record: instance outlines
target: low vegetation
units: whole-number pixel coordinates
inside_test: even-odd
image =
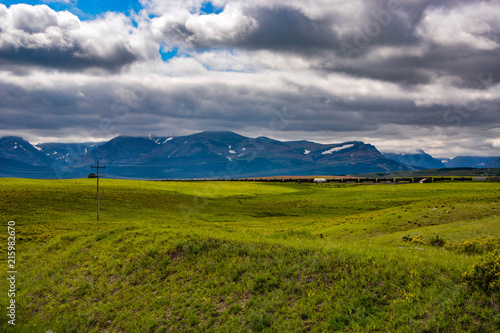
[[[498,332],[500,328],[500,248],[499,187],[497,183],[450,183],[385,185],[225,182],[151,182],[101,179],[101,221],[95,218],[95,179],[69,180],[36,180],[0,179],[0,213],[5,235],[9,219],[16,221],[18,280],[16,284],[17,319],[15,329],[9,326],[5,315],[0,316],[0,330],[7,332],[209,332],[325,332]],[[2,267],[6,265],[6,235],[0,245]],[[7,294],[1,291],[0,302],[5,307]],[[7,290],[7,281],[2,279],[0,290]]]

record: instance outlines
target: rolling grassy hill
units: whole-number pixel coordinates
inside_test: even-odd
[[[44,180],[0,179],[0,213],[4,231],[9,220],[17,221],[17,324],[15,330],[8,326],[6,315],[0,316],[1,331],[11,332],[167,332],[190,331],[244,332],[307,331],[371,332],[379,331],[424,332],[495,332],[500,330],[500,290],[493,285],[486,289],[474,263],[493,263],[489,272],[495,274],[500,266],[492,251],[500,247],[499,186],[494,183],[447,183],[391,185],[367,185],[223,182],[161,182],[101,180],[101,221],[95,221],[95,179],[54,181]],[[6,265],[6,238],[0,243],[2,268]],[[0,296],[2,307],[8,300],[5,291]],[[2,279],[1,290],[8,290],[6,279]]]

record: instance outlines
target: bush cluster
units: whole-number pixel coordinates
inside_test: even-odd
[[[446,243],[446,241],[442,238],[439,237],[439,235],[437,235],[434,237],[429,239],[429,245],[434,246],[440,247],[445,245]]]
[[[474,264],[471,272],[464,272],[463,277],[465,284],[470,286],[474,286],[487,292],[500,291],[500,251],[494,250],[491,254],[485,257],[482,262]]]
[[[481,254],[492,251],[496,249],[500,249],[500,237],[488,237],[490,238],[478,239],[470,240],[459,243],[447,245],[446,249],[455,251],[459,253],[470,254]]]
[[[422,236],[415,237],[411,237],[410,235],[406,236],[403,236],[402,239],[404,242],[408,242],[420,244],[425,245],[425,242],[422,240]]]
[[[410,235],[406,236],[403,236],[402,239],[404,242],[408,242],[420,244],[425,245],[427,244],[433,246],[444,246],[446,243],[446,241],[437,235],[436,236],[431,238],[426,242],[424,241],[422,236],[415,237],[411,237]]]

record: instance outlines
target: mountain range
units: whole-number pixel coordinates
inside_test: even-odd
[[[106,166],[106,176],[117,178],[154,179],[228,178],[276,176],[323,175],[338,175],[377,172],[420,170],[430,168],[443,168],[448,165],[455,165],[454,159],[445,162],[434,158],[422,151],[412,154],[382,154],[372,145],[358,141],[329,144],[323,144],[307,141],[278,141],[266,137],[250,138],[231,132],[202,132],[196,134],[174,137],[141,137],[119,136],[107,142],[65,143],[42,143],[34,146],[19,137],[5,137],[0,139],[0,177],[51,178],[76,178],[85,177],[92,172],[90,166],[98,160]],[[470,158],[460,157],[462,161],[472,164],[482,163],[486,166],[497,163],[500,158]]]
[[[391,153],[383,153],[384,157],[416,168],[425,169],[454,168],[500,168],[500,157],[496,156],[483,157],[477,156],[458,156],[451,159],[449,158],[435,158],[421,150],[411,153],[401,153],[397,154]]]

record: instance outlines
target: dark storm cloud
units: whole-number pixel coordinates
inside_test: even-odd
[[[281,51],[286,52],[311,53],[325,48],[329,49],[337,45],[340,41],[336,35],[330,31],[331,18],[329,19],[314,20],[309,18],[299,9],[292,7],[281,6],[273,8],[265,8],[259,7],[248,10],[245,14],[250,16],[258,22],[258,28],[240,39],[235,41],[234,46],[251,49],[261,49]]]
[[[258,21],[258,28],[237,42],[236,46],[254,49],[270,49],[281,51],[297,52],[309,56],[313,56],[319,52],[332,52],[339,56],[358,57],[366,52],[365,45],[398,45],[415,43],[416,39],[412,35],[411,31],[420,17],[403,17],[396,12],[401,6],[398,1],[391,5],[386,1],[377,1],[375,2],[367,2],[362,6],[351,12],[348,16],[334,11],[323,17],[312,19],[307,16],[302,9],[290,6],[267,7],[260,7],[249,9],[244,13]],[[349,44],[357,50],[353,54],[343,48],[343,44]]]
[[[166,118],[176,120],[183,119],[201,128],[208,122],[215,125],[225,123],[229,128],[237,123],[262,127],[269,127],[269,122],[278,115],[286,121],[286,130],[302,129],[309,130],[316,128],[344,131],[354,129],[359,130],[372,128],[377,125],[370,119],[363,118],[361,114],[350,111],[348,105],[336,104],[327,104],[313,95],[298,95],[292,91],[270,90],[249,86],[246,93],[242,94],[242,87],[221,83],[214,84],[209,87],[202,84],[195,85],[187,82],[181,85],[169,86],[165,89],[157,87],[148,89],[146,97],[133,103],[128,103],[134,107],[128,107],[126,102],[116,98],[115,91],[118,86],[127,91],[133,91],[138,89],[136,85],[115,83],[111,87],[105,84],[96,87],[91,84],[80,87],[80,93],[93,98],[79,97],[72,89],[35,90],[27,91],[13,85],[1,85],[1,89],[10,97],[2,107],[6,110],[16,110],[3,113],[1,129],[55,129],[71,128],[75,125],[86,128],[99,126],[100,120],[111,119],[115,125],[126,122],[128,129],[142,125],[146,128]],[[119,112],[119,106],[127,108],[126,112]],[[17,98],[13,98],[11,91],[17,91]]]
[[[208,123],[237,127],[241,124],[264,127],[277,115],[281,115],[286,124],[282,131],[313,130],[352,131],[375,130],[384,124],[452,127],[457,125],[457,118],[465,120],[459,124],[464,127],[479,127],[486,123],[493,124],[499,122],[495,110],[500,102],[474,101],[458,110],[451,105],[417,106],[411,98],[370,95],[353,98],[332,95],[327,91],[304,84],[286,82],[274,88],[256,85],[253,81],[236,84],[219,80],[208,85],[190,80],[172,83],[167,78],[147,87],[135,81],[110,80],[106,82],[89,81],[80,83],[77,90],[63,81],[56,87],[33,88],[38,83],[10,84],[0,83],[0,97],[2,101],[2,116],[1,129],[56,129],[78,127],[99,127],[102,119],[111,119],[115,125],[129,125],[120,128],[145,128],[161,123],[162,119],[170,119],[173,123],[183,119],[201,128]]]
[[[500,83],[500,50],[484,51],[478,51],[466,45],[448,46],[442,46],[430,44],[425,52],[419,56],[412,55],[402,56],[397,54],[386,58],[380,57],[369,57],[339,64],[338,60],[326,60],[322,62],[318,69],[334,72],[342,72],[350,75],[373,78],[379,80],[398,83],[406,85],[430,83],[433,78],[447,76],[454,78],[450,83],[457,87],[477,89],[486,89],[490,85]]]
[[[388,58],[369,58],[343,62],[337,59],[321,61],[317,69],[332,72],[340,72],[359,77],[366,77],[405,85],[424,84],[430,83],[434,78],[446,76],[453,78],[450,83],[457,87],[476,89],[485,89],[500,82],[500,55],[499,50],[479,52],[464,45],[449,47],[442,47],[431,45],[425,55],[417,56],[410,55],[406,56],[395,55]]]
[[[30,129],[35,131],[40,130],[59,130],[68,127],[72,127],[76,124],[85,126],[92,124],[92,120],[86,115],[84,110],[79,110],[76,96],[73,96],[69,91],[53,90],[28,90],[22,87],[0,83],[0,88],[2,100],[2,111],[0,114],[0,129],[5,130],[25,130]]]
[[[83,46],[78,44],[66,49],[61,49],[56,46],[52,48],[42,48],[34,49],[26,47],[7,47],[0,49],[0,66],[25,65],[30,65],[78,71],[88,68],[92,68],[96,67],[116,72],[125,65],[132,63],[138,59],[138,56],[132,52],[124,45],[115,45],[112,51],[104,56],[89,53]]]

